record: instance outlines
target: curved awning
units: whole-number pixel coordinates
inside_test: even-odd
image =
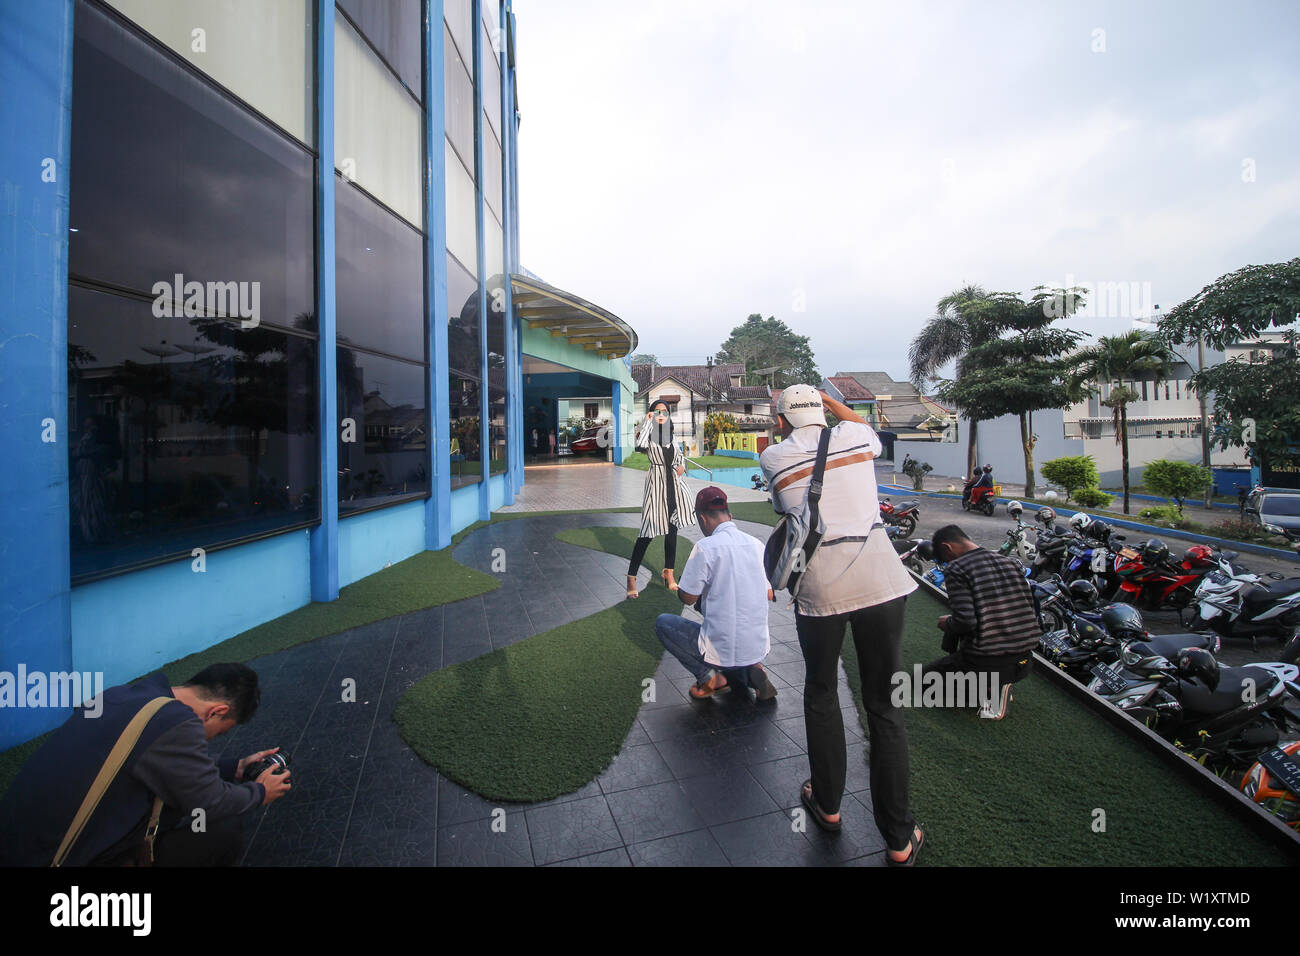
[[[531,276],[514,273],[510,275],[514,307],[517,315],[532,328],[548,330],[553,337],[564,338],[572,345],[581,345],[585,350],[597,352],[602,358],[621,358],[635,351],[638,341],[635,331],[619,317],[579,297],[549,285]]]

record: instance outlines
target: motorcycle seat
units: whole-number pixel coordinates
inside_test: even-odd
[[[895,505],[894,508],[897,511],[903,511],[914,508],[919,507],[919,500],[915,499],[904,501]]]
[[[1134,642],[1131,646],[1134,651],[1144,656],[1156,655],[1172,659],[1176,658],[1179,652],[1185,648],[1192,647],[1208,649],[1212,650],[1215,642],[1212,635],[1188,633],[1155,635],[1142,642]]]
[[[1268,670],[1247,665],[1239,667],[1220,667],[1218,687],[1213,692],[1198,681],[1179,681],[1180,699],[1184,709],[1203,714],[1216,715],[1226,713],[1245,703],[1244,692],[1247,680],[1254,681],[1254,699],[1261,700],[1278,680],[1277,675]]]
[[[1300,592],[1300,578],[1292,578],[1279,581],[1260,582],[1260,585],[1269,598],[1282,598]]]

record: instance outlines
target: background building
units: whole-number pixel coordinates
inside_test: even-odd
[[[532,391],[550,388],[606,401],[613,421],[611,459],[621,460],[634,386],[624,359],[637,345],[634,331],[614,315],[521,269],[517,227],[515,17],[505,0],[45,0],[0,6],[0,180],[5,186],[7,228],[0,235],[3,434],[10,454],[8,526],[0,561],[0,671],[103,671],[108,684],[127,680],[306,604],[336,599],[340,587],[425,549],[446,547],[455,531],[513,501],[524,481],[524,417]],[[0,709],[0,750],[60,723],[64,711]]]

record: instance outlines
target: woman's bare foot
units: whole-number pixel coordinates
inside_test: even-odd
[[[671,591],[678,591],[678,586],[674,578],[674,571],[671,569],[664,569],[662,572],[662,576],[666,586]]]
[[[633,575],[627,575],[627,590],[626,595],[628,599],[634,599],[638,597],[636,577]]]

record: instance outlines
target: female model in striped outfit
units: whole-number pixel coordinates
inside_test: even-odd
[[[659,400],[654,402],[636,438],[636,450],[645,451],[650,461],[650,467],[645,478],[641,527],[628,570],[627,598],[638,598],[636,576],[651,538],[665,534],[665,567],[661,574],[669,590],[677,590],[674,574],[677,534],[677,528],[695,525],[694,510],[682,479],[686,468],[673,441],[673,430],[667,403]]]

